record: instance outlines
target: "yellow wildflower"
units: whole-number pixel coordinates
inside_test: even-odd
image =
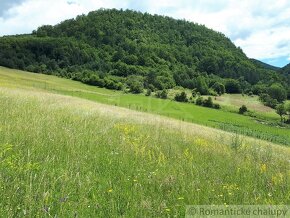
[[[260,168],[261,173],[265,173],[267,170],[267,165],[266,164],[262,164]]]

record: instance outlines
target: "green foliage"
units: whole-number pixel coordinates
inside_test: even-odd
[[[157,91],[156,93],[156,97],[159,98],[163,99],[167,99],[168,94],[167,90],[163,89],[165,90]]]
[[[74,19],[66,20],[55,26],[46,25],[39,28],[29,35],[20,35],[0,38],[0,65],[13,68],[39,73],[51,74],[80,81],[88,81],[85,77],[86,69],[98,75],[101,79],[93,80],[89,84],[120,89],[120,85],[114,85],[114,81],[106,84],[101,75],[108,78],[112,76],[120,77],[118,83],[126,84],[123,78],[132,75],[144,77],[144,84],[146,88],[150,84],[159,90],[172,88],[177,85],[191,89],[195,88],[202,94],[208,94],[208,86],[211,81],[207,76],[216,75],[215,80],[221,82],[221,78],[243,79],[240,85],[242,89],[258,82],[266,83],[281,82],[284,87],[288,85],[275,70],[255,63],[251,60],[227,38],[222,34],[209,29],[204,26],[181,20],[176,20],[171,18],[126,10],[102,10],[91,12],[87,15],[78,16]],[[218,94],[223,94],[223,87],[218,84],[213,88]],[[229,89],[230,92],[240,92],[236,89]]]
[[[268,93],[271,98],[275,99],[279,102],[281,103],[282,102],[287,99],[287,92],[283,87],[281,84],[272,84],[268,89]]]
[[[207,97],[209,98],[205,99],[202,97],[198,97],[196,100],[196,105],[202,106],[210,108],[219,109],[221,108],[219,104],[215,103],[213,103],[212,97]]]
[[[23,89],[30,90],[32,94],[37,91],[41,91],[66,95],[70,95],[76,97],[86,99],[104,104],[114,105],[117,106],[145,111],[177,119],[182,119],[186,121],[204,125],[261,139],[285,145],[290,145],[289,127],[281,128],[277,128],[276,122],[279,121],[278,115],[269,116],[265,113],[261,112],[257,112],[258,117],[263,120],[263,123],[254,121],[253,117],[245,116],[241,116],[235,113],[223,110],[213,110],[204,107],[200,107],[190,104],[181,104],[175,101],[165,101],[161,99],[150,97],[150,98],[140,95],[127,94],[121,91],[117,92],[115,91],[82,84],[78,82],[57,77],[40,74],[36,74],[0,67],[0,87],[16,88],[23,87]],[[1,105],[7,105],[5,102]],[[1,131],[3,134],[5,131]]]
[[[208,88],[208,86],[204,77],[203,76],[199,76],[197,79],[196,90],[202,95],[207,95],[209,91]]]
[[[195,98],[198,94],[197,95],[197,90],[195,89],[193,89],[191,93],[192,93],[192,97]]]
[[[285,109],[288,116],[287,124],[288,122],[290,125],[290,102],[288,102],[287,104],[286,102]]]
[[[212,89],[220,95],[224,94],[225,92],[225,88],[224,84],[223,84],[219,82],[215,82],[211,87]]]
[[[196,105],[202,106],[204,101],[203,97],[199,96],[196,100],[196,102],[195,100]]]
[[[181,93],[177,93],[174,98],[176,101],[181,102],[188,102],[187,94],[183,91]]]
[[[262,93],[266,93],[267,91],[267,85],[265,84],[259,83],[255,85],[252,87],[252,90],[253,94],[257,95],[261,95]]]
[[[278,103],[277,99],[274,99],[269,95],[265,93],[262,93],[259,97],[260,101],[264,103],[264,105],[268,106],[272,108],[275,108],[276,107]]]
[[[208,98],[204,100],[203,105],[203,106],[211,108],[213,107],[213,101],[211,97],[208,97]]]
[[[150,90],[152,89],[147,89],[145,96],[146,95],[147,96],[151,96],[152,91]]]
[[[240,83],[236,80],[232,79],[228,79],[227,81],[226,79],[225,89],[227,93],[241,93],[241,88]]]
[[[239,114],[243,114],[247,112],[248,110],[246,106],[244,105],[242,105],[239,109]]]
[[[132,75],[127,78],[127,84],[129,88],[130,92],[135,93],[135,94],[142,93],[144,89],[143,81],[143,77],[139,76],[136,76]]]
[[[39,91],[34,88],[33,92],[20,89],[0,89],[0,103],[1,107],[0,120],[1,125],[0,150],[0,176],[1,192],[0,205],[1,217],[184,217],[186,205],[237,205],[244,203],[261,205],[267,202],[276,205],[288,205],[289,199],[284,195],[290,192],[289,173],[289,149],[278,145],[273,145],[263,141],[245,138],[237,134],[233,136],[222,131],[202,127],[143,113],[130,113],[125,109],[97,104],[93,102]],[[188,107],[193,115],[202,114],[209,118],[213,113],[217,120],[223,112],[167,101],[174,104]],[[79,88],[84,88],[101,92],[100,96],[115,92],[55,78],[54,81],[61,81],[56,87],[72,84]],[[128,94],[132,98],[149,100],[143,96]],[[242,120],[248,118],[232,114]],[[165,102],[158,98],[152,101]],[[198,111],[191,111],[196,108],[202,109]],[[227,117],[231,117],[231,113],[227,113]]]
[[[276,107],[276,113],[280,116],[281,120],[281,124],[283,121],[283,116],[286,115],[287,110],[286,109],[285,105],[283,104],[278,104]]]

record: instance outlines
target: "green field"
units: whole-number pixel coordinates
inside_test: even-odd
[[[229,103],[224,110],[218,110],[201,107],[187,103],[180,103],[170,100],[164,100],[153,97],[147,97],[143,95],[126,94],[120,91],[113,91],[86,85],[78,82],[47,75],[29,73],[5,68],[0,68],[0,86],[4,87],[21,88],[31,90],[44,90],[49,92],[78,97],[98,102],[132,109],[161,115],[208,126],[221,129],[270,141],[285,145],[290,145],[290,128],[277,126],[279,118],[272,110],[269,113],[255,112],[256,117],[243,116],[236,113],[228,112]],[[253,105],[256,107],[260,106],[254,98],[255,103],[251,103],[249,109]],[[227,94],[223,99],[230,99]],[[227,100],[222,100],[224,106]]]
[[[276,145],[222,131],[159,116],[108,105],[96,103],[87,100],[40,91],[17,88],[6,88],[0,87],[0,103],[1,107],[0,120],[0,203],[1,217],[183,217],[185,212],[185,205],[213,204],[217,205],[246,204],[282,204],[286,205],[290,203],[290,172],[289,163],[290,151],[288,147]],[[60,80],[64,88],[66,84],[66,80]],[[50,82],[59,80],[53,78]]]

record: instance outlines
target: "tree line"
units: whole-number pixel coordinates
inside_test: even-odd
[[[79,81],[91,85],[119,90],[127,90],[133,93],[140,93],[145,90],[154,92],[166,90],[178,86],[194,90],[202,95],[220,95],[224,93],[237,93],[258,94],[264,103],[273,107],[290,97],[289,80],[289,74],[278,72],[275,68],[266,67],[259,63],[247,58],[241,49],[237,47],[224,35],[200,25],[183,20],[176,20],[169,17],[154,15],[127,10],[107,10],[103,9],[91,12],[87,15],[81,15],[73,19],[66,20],[55,26],[45,25],[27,35],[0,37],[0,65],[38,73],[51,74]]]

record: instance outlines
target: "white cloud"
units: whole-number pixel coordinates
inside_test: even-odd
[[[25,0],[9,9],[2,18],[0,16],[0,35],[28,33],[35,29],[39,26],[45,24],[56,24],[63,20],[101,8],[126,8],[171,16],[177,18],[185,19],[202,24],[217,31],[222,32],[232,39],[236,45],[241,47],[249,57],[260,59],[277,59],[290,57],[290,38],[286,37],[290,35],[290,1],[286,0],[245,0],[241,1],[231,0],[178,0],[147,0],[142,1],[130,0],[125,0],[121,1],[117,0],[49,0]]]
[[[42,25],[49,24],[53,25],[58,23],[66,19],[72,18],[76,16],[84,13],[85,14],[92,10],[95,10],[103,7],[106,8],[112,8],[114,7],[119,8],[127,6],[124,3],[112,1],[92,0],[76,0],[72,1],[62,0],[52,0],[48,1],[44,0],[27,0],[21,4],[12,7],[5,13],[5,17],[0,18],[0,35],[6,35],[22,33],[29,33],[33,30]]]

